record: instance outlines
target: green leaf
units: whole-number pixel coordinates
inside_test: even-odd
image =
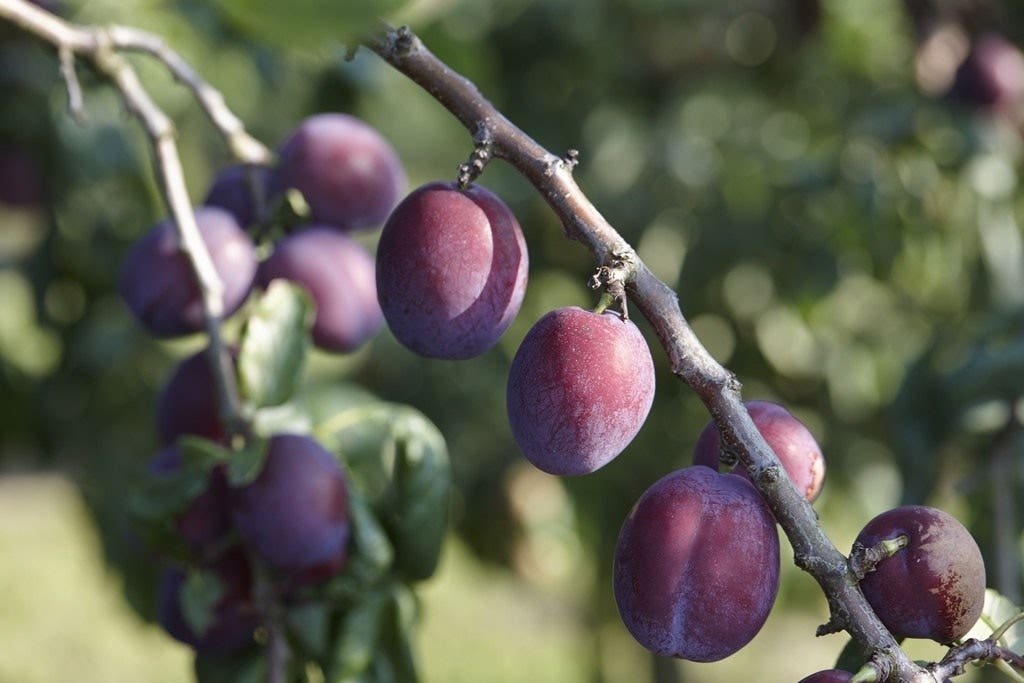
[[[130,495],[128,504],[130,513],[136,521],[148,525],[161,525],[169,522],[207,487],[209,472],[214,466],[230,457],[230,451],[210,441],[196,437],[184,436],[177,442],[181,452],[181,466],[172,472],[147,472]]]
[[[213,622],[217,604],[223,594],[223,587],[219,578],[215,572],[199,570],[193,570],[188,572],[180,592],[180,602],[183,615],[190,628],[196,635],[203,636]]]
[[[365,576],[359,577],[368,582],[374,580],[390,568],[395,556],[394,549],[387,535],[374,515],[370,507],[358,492],[349,490],[349,500],[352,530],[352,546],[354,553],[352,561],[357,563],[349,568],[350,572],[358,568],[365,567]]]
[[[291,607],[286,614],[286,621],[290,639],[304,653],[309,657],[321,662],[327,655],[331,623],[331,606],[322,601],[301,604]]]
[[[253,439],[240,450],[232,453],[228,468],[228,482],[233,487],[241,487],[250,484],[259,475],[268,452],[268,442],[262,439]]]
[[[317,435],[330,448],[342,454],[354,488],[365,496],[385,526],[394,544],[396,566],[408,579],[419,580],[430,576],[436,568],[446,530],[451,481],[450,466],[444,438],[434,425],[420,412],[408,406],[382,403],[346,407],[317,427]]]
[[[994,589],[986,589],[983,609],[979,620],[961,640],[973,638],[981,640],[988,638],[1005,623],[1021,613],[1021,608]],[[1018,622],[1012,626],[1000,637],[999,642],[1002,646],[1016,652],[1024,651],[1024,622]]]
[[[331,660],[326,668],[330,680],[342,681],[363,674],[372,663],[377,649],[390,600],[390,592],[378,590],[362,594],[362,599],[355,605],[341,614],[338,620],[336,631],[337,635]]]
[[[411,579],[420,580],[431,576],[436,568],[447,526],[450,489],[450,467],[444,438],[433,424],[419,412],[409,407],[396,412],[393,424],[396,451],[394,477],[397,501],[393,521],[396,551],[396,563],[400,571]]]
[[[282,47],[301,50],[315,50],[341,43],[348,43],[374,28],[380,18],[405,4],[406,0],[292,0],[288,3],[277,0],[217,0],[218,6],[242,29],[258,40]]]
[[[306,290],[299,286],[284,280],[273,280],[254,307],[245,327],[238,362],[240,388],[244,396],[257,407],[277,405],[291,397],[297,386],[310,342],[310,331],[315,314],[315,306]]]
[[[195,674],[197,683],[265,683],[266,679],[265,664],[262,648],[251,647],[237,653],[226,655],[197,654],[194,663]]]

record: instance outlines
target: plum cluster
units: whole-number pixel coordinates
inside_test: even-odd
[[[155,427],[162,448],[149,465],[150,476],[187,495],[173,507],[170,546],[182,549],[163,574],[157,601],[158,619],[169,633],[202,653],[228,653],[249,644],[265,615],[254,588],[257,574],[271,577],[277,592],[337,576],[347,566],[352,526],[349,481],[337,457],[312,437],[299,433],[274,433],[248,447],[260,449],[257,471],[248,477],[231,476],[228,460],[202,456],[238,446],[221,417],[209,353],[203,350],[178,363],[157,396]],[[216,176],[203,205],[195,209],[195,221],[223,287],[224,317],[238,313],[252,293],[281,278],[305,288],[316,309],[310,333],[314,346],[340,354],[358,349],[384,325],[377,299],[374,258],[349,233],[382,224],[405,186],[405,175],[394,149],[377,131],[356,118],[341,114],[320,114],[304,120],[282,145],[274,168],[229,167]],[[202,295],[190,261],[180,246],[176,227],[170,218],[152,227],[127,253],[118,278],[118,292],[142,328],[160,339],[201,332],[206,324]],[[267,208],[292,189],[300,192],[309,208],[309,224],[290,228],[261,262],[255,236],[266,234]],[[216,597],[205,602],[206,612],[196,619],[195,596],[205,592]]]
[[[615,552],[614,594],[623,622],[639,643],[653,652],[699,662],[715,661],[735,653],[757,634],[772,608],[778,587],[779,549],[774,517],[753,485],[746,467],[725,447],[713,422],[709,422],[696,440],[692,466],[668,474],[649,488],[631,510],[620,532]],[[947,645],[964,636],[979,618],[984,603],[985,569],[979,548],[965,527],[947,513],[926,506],[904,506],[882,513],[866,525],[855,542],[852,555],[872,548],[882,559],[867,566],[860,584],[864,595],[882,622],[898,638],[928,638]],[[752,400],[745,405],[754,424],[778,458],[792,485],[812,503],[821,491],[825,468],[823,452],[808,428],[780,404]],[[806,683],[850,681],[849,673],[832,669],[807,676]]]

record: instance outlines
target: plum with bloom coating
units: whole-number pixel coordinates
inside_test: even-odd
[[[691,466],[668,474],[650,487],[633,507],[620,532],[614,556],[614,595],[623,622],[640,644],[655,653],[700,662],[718,661],[738,651],[758,633],[768,616],[778,591],[780,565],[779,544],[774,519],[758,492],[749,481],[732,474],[721,474],[702,466]]]
[[[497,343],[518,312],[526,289],[528,260],[524,236],[511,210],[493,193],[476,184],[462,191],[453,183],[429,183],[414,191],[397,206],[382,230],[377,252],[377,289],[379,302],[390,330],[402,345],[422,356],[447,359],[468,359],[479,355]]]
[[[513,435],[522,453],[539,469],[555,475],[572,476],[594,472],[615,458],[633,439],[646,419],[653,402],[655,383],[654,364],[648,347],[638,327],[613,312],[598,314],[576,307],[564,307],[547,313],[534,325],[523,340],[510,367],[507,388],[507,412]]]

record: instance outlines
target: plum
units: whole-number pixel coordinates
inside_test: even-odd
[[[766,401],[748,401],[745,405],[756,427],[777,456],[793,483],[808,501],[814,501],[822,489],[825,470],[825,461],[819,445],[806,426],[781,405]],[[700,433],[694,449],[694,464],[707,466],[718,470],[720,461],[720,437],[714,422],[709,422]],[[733,472],[749,479],[749,474],[740,462]]]
[[[329,224],[343,230],[365,228],[381,224],[394,206],[406,183],[405,174],[396,152],[387,140],[374,128],[354,116],[336,113],[321,113],[305,119],[279,148],[279,163],[271,173],[270,184],[271,192],[277,194],[293,187],[302,193],[310,209],[313,221]]]
[[[915,505],[893,508],[877,516],[868,523],[855,540],[855,544],[872,547],[883,541],[906,535],[908,545],[882,561],[859,582],[863,593],[885,626],[898,638],[928,638],[943,644],[951,643],[965,634],[977,621],[983,608],[986,579],[984,561],[976,542],[966,528],[952,516],[936,508]]]
[[[316,316],[312,331],[313,342],[319,348],[335,352],[350,352],[356,350],[380,330],[384,320],[377,298],[374,259],[360,244],[329,226],[312,226],[293,233],[277,244],[271,256],[260,265],[256,281],[264,287],[277,277],[298,283],[307,289],[316,304]]]
[[[168,219],[159,223],[133,245],[123,262],[118,281],[118,292],[141,325],[156,337],[175,337],[197,332],[203,328],[204,318],[199,288],[189,260],[180,249],[174,223]],[[248,296],[257,268],[255,245],[230,213],[218,207],[201,207],[195,211],[196,223],[224,287],[223,302],[225,318],[237,310]]]
[[[248,560],[240,548],[236,547],[228,551],[205,569],[214,574],[220,583],[221,593],[215,605],[212,621],[203,633],[197,634],[186,619],[181,602],[181,592],[186,580],[186,573],[178,568],[166,569],[161,578],[157,598],[157,619],[166,632],[177,640],[193,647],[197,652],[205,654],[226,654],[240,649],[253,641],[253,632],[261,622],[252,599],[252,575]]]
[[[226,437],[226,430],[220,418],[215,381],[208,353],[205,349],[186,358],[177,364],[158,394],[156,399],[155,424],[158,438],[161,444],[171,444],[180,436],[187,434],[199,436],[215,441],[223,441]]]
[[[974,42],[967,56],[957,69],[950,92],[951,97],[965,104],[987,110],[1003,110],[1011,113],[1024,102],[1024,55],[1014,44],[998,34],[990,33],[981,36]]]
[[[219,465],[212,468],[209,473],[207,488],[189,503],[186,509],[176,517],[175,526],[177,533],[193,552],[200,553],[206,548],[211,547],[226,536],[230,528],[230,519],[227,505],[228,487],[226,465]],[[158,474],[173,474],[181,468],[182,456],[180,448],[173,444],[161,450],[151,462],[149,468],[150,472]]]
[[[383,228],[377,252],[377,293],[387,324],[398,341],[417,354],[432,358],[463,359],[475,357],[492,347],[511,324],[522,302],[527,282],[528,258],[524,236],[512,212],[497,196],[477,184],[461,191],[455,184],[434,182],[416,189],[397,206]]]
[[[570,476],[591,473],[604,466],[624,450],[640,429],[653,403],[655,384],[654,364],[648,347],[638,327],[612,312],[598,314],[576,307],[565,307],[549,312],[534,325],[523,340],[510,367],[507,388],[507,409],[510,426],[516,442],[528,460],[541,470],[555,475]]]
[[[718,661],[738,651],[760,631],[773,605],[779,584],[780,551],[774,518],[751,482],[732,474],[722,474],[704,466],[691,466],[666,475],[645,491],[628,516],[620,532],[614,556],[614,596],[624,624],[640,644],[655,653],[700,662]]]
[[[260,558],[276,568],[287,570],[307,569],[336,558],[346,547],[350,532],[347,485],[344,474],[335,457],[307,435],[281,434],[270,438],[263,467],[255,480],[240,488],[232,488],[229,494],[229,506],[232,518],[243,542]]]
[[[247,168],[246,166],[235,164],[224,168],[214,178],[203,204],[224,209],[231,213],[243,228],[251,225],[257,220],[256,209],[249,177],[250,172],[255,174],[255,182],[261,183],[266,187],[268,180],[268,169],[261,167]]]

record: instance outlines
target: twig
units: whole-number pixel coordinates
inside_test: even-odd
[[[497,111],[468,79],[461,76],[432,54],[409,28],[394,29],[366,43],[380,57],[425,89],[475,136],[485,129],[491,142],[491,154],[510,163],[537,189],[560,219],[567,236],[586,245],[600,265],[609,265],[614,255],[630,254],[635,266],[626,288],[629,297],[653,326],[669,358],[673,372],[700,396],[718,427],[725,448],[737,454],[768,503],[794,548],[797,564],[817,580],[828,597],[833,619],[873,652],[883,677],[903,681],[933,681],[928,673],[909,659],[879,620],[851,577],[846,560],[819,526],[815,512],[787,477],[767,477],[760,474],[779,470],[779,462],[754,425],[741,400],[739,382],[709,354],[696,337],[681,312],[676,295],[670,287],[655,277],[618,233],[597,210],[572,178],[572,163],[549,152]]]
[[[0,0],[0,16],[57,48],[67,82],[73,111],[78,87],[73,64],[75,55],[89,59],[99,72],[111,80],[119,90],[129,111],[140,121],[154,149],[156,173],[177,231],[180,246],[193,268],[201,294],[205,329],[207,334],[220,408],[224,423],[231,433],[244,434],[247,430],[238,393],[233,363],[220,331],[223,314],[223,286],[199,231],[187,189],[175,139],[176,133],[173,123],[147,93],[132,66],[118,49],[140,49],[139,42],[143,34],[122,30],[117,37],[105,28],[73,25],[23,0]],[[165,49],[156,51],[157,55],[192,88],[211,116],[231,143],[245,153],[261,156],[254,145],[236,141],[248,138],[237,119],[228,111],[219,95],[211,96],[212,88],[195,76],[175,53]],[[118,46],[116,37],[127,44]]]

